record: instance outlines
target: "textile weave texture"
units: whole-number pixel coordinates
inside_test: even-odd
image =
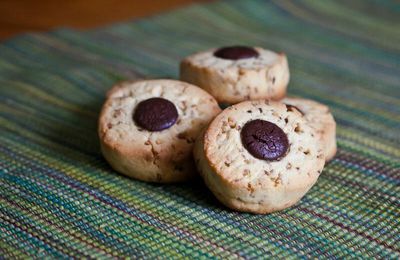
[[[371,0],[343,1],[245,1],[233,0],[194,5],[156,16],[84,32],[65,29],[44,33],[23,35],[0,44],[0,258],[50,257],[54,258],[85,257],[105,258],[129,256],[156,258],[264,258],[272,257],[291,258],[314,257],[339,258],[346,257],[400,259],[400,2]],[[337,123],[338,154],[327,164],[317,183],[301,201],[287,210],[267,215],[257,215],[234,212],[219,204],[201,181],[176,185],[154,185],[130,179],[114,172],[102,157],[96,132],[98,115],[107,91],[116,81],[139,78],[178,78],[178,61],[188,54],[208,48],[235,44],[259,46],[287,54],[292,74],[288,91],[290,95],[314,99],[330,106]]]

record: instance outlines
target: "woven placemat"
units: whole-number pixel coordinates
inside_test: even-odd
[[[400,258],[400,4],[395,1],[247,1],[233,0],[191,6],[158,16],[85,32],[64,29],[48,33],[24,35],[0,44],[0,258],[29,257],[105,257],[128,256],[159,258],[203,257],[252,258],[275,256],[284,257],[319,257]],[[318,182],[306,196],[292,208],[270,215],[254,215],[230,211],[217,202],[201,182],[176,185],[154,185],[133,180],[117,174],[108,165],[100,154],[96,130],[98,114],[108,88],[117,81],[142,77],[178,78],[178,60],[190,53],[212,47],[233,44],[254,45],[285,52],[288,56],[291,72],[289,94],[314,99],[329,105],[337,121],[338,153],[334,160],[327,164]]]

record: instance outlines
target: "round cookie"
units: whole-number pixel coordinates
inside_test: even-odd
[[[180,65],[180,79],[187,82],[194,84],[204,89],[216,98],[221,103],[234,104],[245,100],[264,99],[280,100],[285,96],[287,85],[289,81],[289,70],[286,55],[282,53],[277,53],[257,47],[235,46],[214,49],[194,54],[185,58]]]
[[[326,160],[327,161],[331,160],[335,155],[337,150],[336,137],[336,123],[334,119],[327,106],[312,100],[305,99],[299,98],[286,98],[281,101],[288,105],[290,105],[297,109],[303,114],[305,118],[309,123],[310,126],[315,129],[323,147]]]
[[[99,121],[98,132],[103,155],[115,170],[128,176],[144,181],[166,183],[185,181],[193,177],[196,173],[193,161],[192,152],[194,142],[200,132],[220,111],[216,100],[205,91],[188,83],[172,80],[145,80],[134,82],[122,82],[115,86],[108,92],[106,101],[102,109]]]
[[[323,168],[325,161],[323,152],[315,132],[297,110],[289,109],[285,104],[277,102],[264,100],[246,101],[229,107],[217,116],[197,139],[194,150],[194,155],[197,167],[206,184],[217,198],[228,207],[236,210],[257,213],[267,213],[277,211],[291,206],[301,199],[317,180]]]

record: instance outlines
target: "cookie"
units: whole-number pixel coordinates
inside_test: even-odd
[[[227,108],[214,119],[197,140],[194,149],[194,155],[198,170],[206,184],[217,198],[228,207],[236,210],[255,213],[269,213],[287,208],[299,201],[314,184],[317,180],[323,168],[325,161],[324,154],[314,130],[309,125],[299,111],[288,108],[284,103],[264,100],[246,101]]]
[[[287,85],[289,81],[289,70],[286,56],[282,53],[277,53],[257,47],[235,46],[209,50],[194,54],[184,59],[180,65],[180,79],[187,82],[194,84],[204,89],[216,98],[219,103],[234,104],[245,100],[264,99],[280,100],[285,96]]]
[[[305,99],[299,98],[286,98],[281,101],[291,106],[299,111],[306,119],[311,127],[315,129],[318,136],[324,148],[325,157],[327,161],[331,160],[335,156],[337,148],[336,139],[336,123],[334,119],[327,106],[312,100]]]
[[[144,181],[166,183],[185,181],[193,177],[196,173],[193,161],[192,152],[195,140],[200,132],[220,111],[216,100],[205,91],[188,83],[172,80],[145,80],[134,82],[123,82],[118,84],[109,91],[99,119],[98,133],[100,138],[101,149],[105,158],[116,171],[131,177]]]

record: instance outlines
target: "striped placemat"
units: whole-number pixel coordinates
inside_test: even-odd
[[[400,258],[400,4],[395,1],[248,1],[232,0],[191,6],[161,15],[85,32],[63,29],[47,33],[23,35],[0,44],[0,258],[44,258],[93,257],[102,258],[130,256],[154,258],[221,258],[314,257]],[[161,77],[178,78],[178,61],[187,54],[212,47],[233,44],[254,45],[288,53],[291,72],[290,94],[315,99],[330,106],[338,123],[338,155],[325,168],[317,184],[296,206],[284,211],[268,215],[256,215],[233,212],[220,205],[200,182],[177,185],[155,185],[132,180],[117,174],[109,167],[100,154],[96,132],[97,118],[106,90],[116,81],[141,77]]]

